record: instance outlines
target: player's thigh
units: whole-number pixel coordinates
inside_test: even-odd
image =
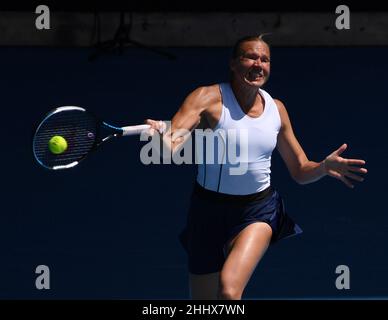
[[[246,285],[255,268],[269,246],[272,235],[272,229],[268,224],[261,222],[257,222],[251,224],[241,231],[236,237],[233,242],[230,250],[221,272],[220,277],[222,287],[230,287],[234,288],[238,291],[242,291]]]

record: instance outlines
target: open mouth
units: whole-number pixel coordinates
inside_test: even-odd
[[[256,71],[250,71],[248,74],[248,80],[253,81],[262,79],[264,77],[263,73]]]

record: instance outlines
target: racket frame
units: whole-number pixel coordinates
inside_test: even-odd
[[[115,126],[102,121],[91,112],[81,107],[77,106],[62,106],[54,109],[49,112],[40,123],[35,131],[33,139],[33,153],[36,160],[40,165],[47,169],[53,170],[57,170],[68,169],[76,166],[91,153],[97,149],[100,145],[109,140],[113,138],[124,136],[135,135],[140,134],[141,132],[150,128],[150,125],[139,125],[120,127]],[[86,112],[92,116],[96,121],[96,135],[95,140],[91,148],[84,156],[77,160],[65,165],[48,166],[43,163],[38,157],[35,151],[35,142],[36,134],[47,119],[57,113],[72,110],[76,110]],[[111,133],[101,138],[102,134],[101,130],[105,128],[109,130]]]

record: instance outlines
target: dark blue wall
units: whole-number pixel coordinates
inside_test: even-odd
[[[143,144],[135,136],[108,144],[72,171],[50,172],[36,165],[32,154],[31,141],[35,126],[49,109],[63,105],[79,105],[91,110],[109,122],[120,125],[142,123],[145,118],[170,119],[186,95],[196,87],[228,80],[228,49],[170,49],[178,58],[174,62],[144,50],[127,50],[123,56],[109,55],[88,63],[89,50],[57,48],[0,48],[1,153],[0,262],[0,298],[54,298],[59,299],[127,298],[187,299],[188,291],[185,254],[176,237],[183,226],[195,172],[195,166],[141,165],[138,152]],[[366,181],[351,190],[337,180],[326,177],[317,183],[301,186],[292,181],[278,153],[274,152],[272,166],[274,184],[283,194],[289,214],[305,229],[302,236],[282,241],[270,248],[257,269],[246,291],[246,298],[372,297],[387,295],[388,287],[386,247],[388,220],[384,198],[387,180],[385,126],[388,113],[387,64],[388,48],[274,48],[272,52],[272,76],[265,89],[286,103],[297,137],[310,159],[319,161],[346,141],[349,146],[344,157],[366,159],[369,172]],[[51,289],[39,291],[35,287],[35,267],[41,264],[48,265],[51,271]],[[339,291],[335,286],[335,267],[341,264],[349,265],[351,275],[351,289]]]

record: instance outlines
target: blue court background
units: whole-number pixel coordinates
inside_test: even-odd
[[[0,299],[188,299],[186,257],[177,237],[184,223],[196,167],[188,165],[142,165],[139,159],[139,152],[143,144],[136,136],[108,143],[75,169],[69,171],[49,172],[34,163],[31,141],[35,126],[49,109],[63,105],[79,105],[91,110],[112,124],[123,125],[142,123],[145,118],[170,119],[188,93],[196,87],[228,80],[228,48],[168,49],[178,57],[174,62],[144,50],[128,49],[122,56],[106,55],[93,62],[88,62],[89,49],[4,47],[0,51],[1,73],[1,138],[0,277]],[[281,298],[328,298],[385,297],[388,292],[387,260],[386,250],[388,222],[385,201],[387,175],[386,164],[387,156],[385,134],[388,94],[387,86],[388,48],[383,47],[367,48],[272,48],[272,75],[265,89],[286,104],[296,135],[310,159],[319,161],[346,141],[349,146],[344,157],[366,159],[369,172],[366,181],[352,190],[337,180],[327,177],[316,183],[303,186],[295,184],[276,150],[272,156],[273,183],[284,197],[287,211],[305,231],[301,236],[282,241],[270,248],[251,279],[245,294],[246,299]],[[49,266],[51,273],[51,289],[38,291],[35,287],[35,267],[42,264]],[[335,286],[335,268],[342,263],[350,267],[351,289],[339,291]]]

